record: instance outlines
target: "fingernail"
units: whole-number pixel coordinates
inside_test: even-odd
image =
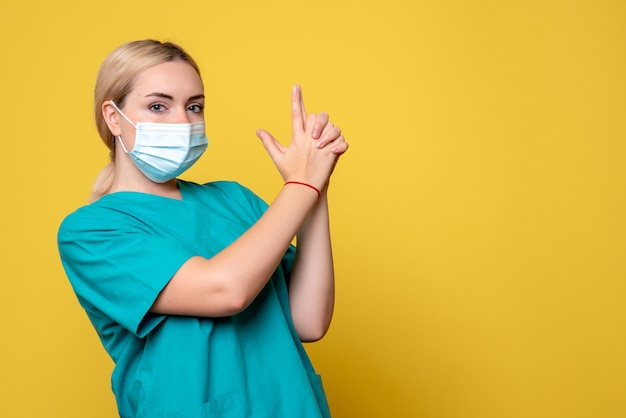
[[[313,130],[312,132],[312,136],[315,138],[319,137],[319,131],[317,130]]]
[[[322,148],[324,145],[321,141],[317,141],[319,142],[316,142],[316,147],[318,148]]]

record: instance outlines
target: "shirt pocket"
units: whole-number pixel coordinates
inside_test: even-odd
[[[146,407],[144,417],[149,418],[159,417],[160,418],[201,418],[205,417],[226,418],[243,418],[247,417],[244,396],[240,393],[231,393],[193,407],[184,407],[173,410],[165,410],[158,408]]]

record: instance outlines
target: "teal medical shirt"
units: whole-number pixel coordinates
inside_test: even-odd
[[[320,378],[315,372],[292,324],[287,291],[287,283],[294,256],[294,247],[290,248],[267,284],[250,306],[240,313],[229,317],[215,318],[151,314],[149,310],[160,292],[179,268],[190,258],[197,255],[210,258],[230,244],[254,224],[267,208],[266,204],[246,188],[232,182],[216,182],[203,185],[179,181],[182,200],[132,192],[119,192],[107,195],[69,215],[62,223],[57,238],[63,265],[79,300],[94,326],[105,348],[116,364],[111,380],[121,417],[169,417],[173,418],[230,417],[305,418],[330,416]]]

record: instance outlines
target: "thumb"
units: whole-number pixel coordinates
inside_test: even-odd
[[[274,162],[280,161],[282,155],[286,152],[286,148],[281,144],[267,131],[262,129],[259,129],[255,132],[260,139],[266,151]]]

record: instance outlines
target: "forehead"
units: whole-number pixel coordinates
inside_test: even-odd
[[[159,64],[149,68],[140,73],[135,81],[132,92],[142,96],[156,92],[167,93],[174,97],[181,95],[187,97],[203,94],[203,84],[196,70],[189,64],[183,61],[172,61]]]

